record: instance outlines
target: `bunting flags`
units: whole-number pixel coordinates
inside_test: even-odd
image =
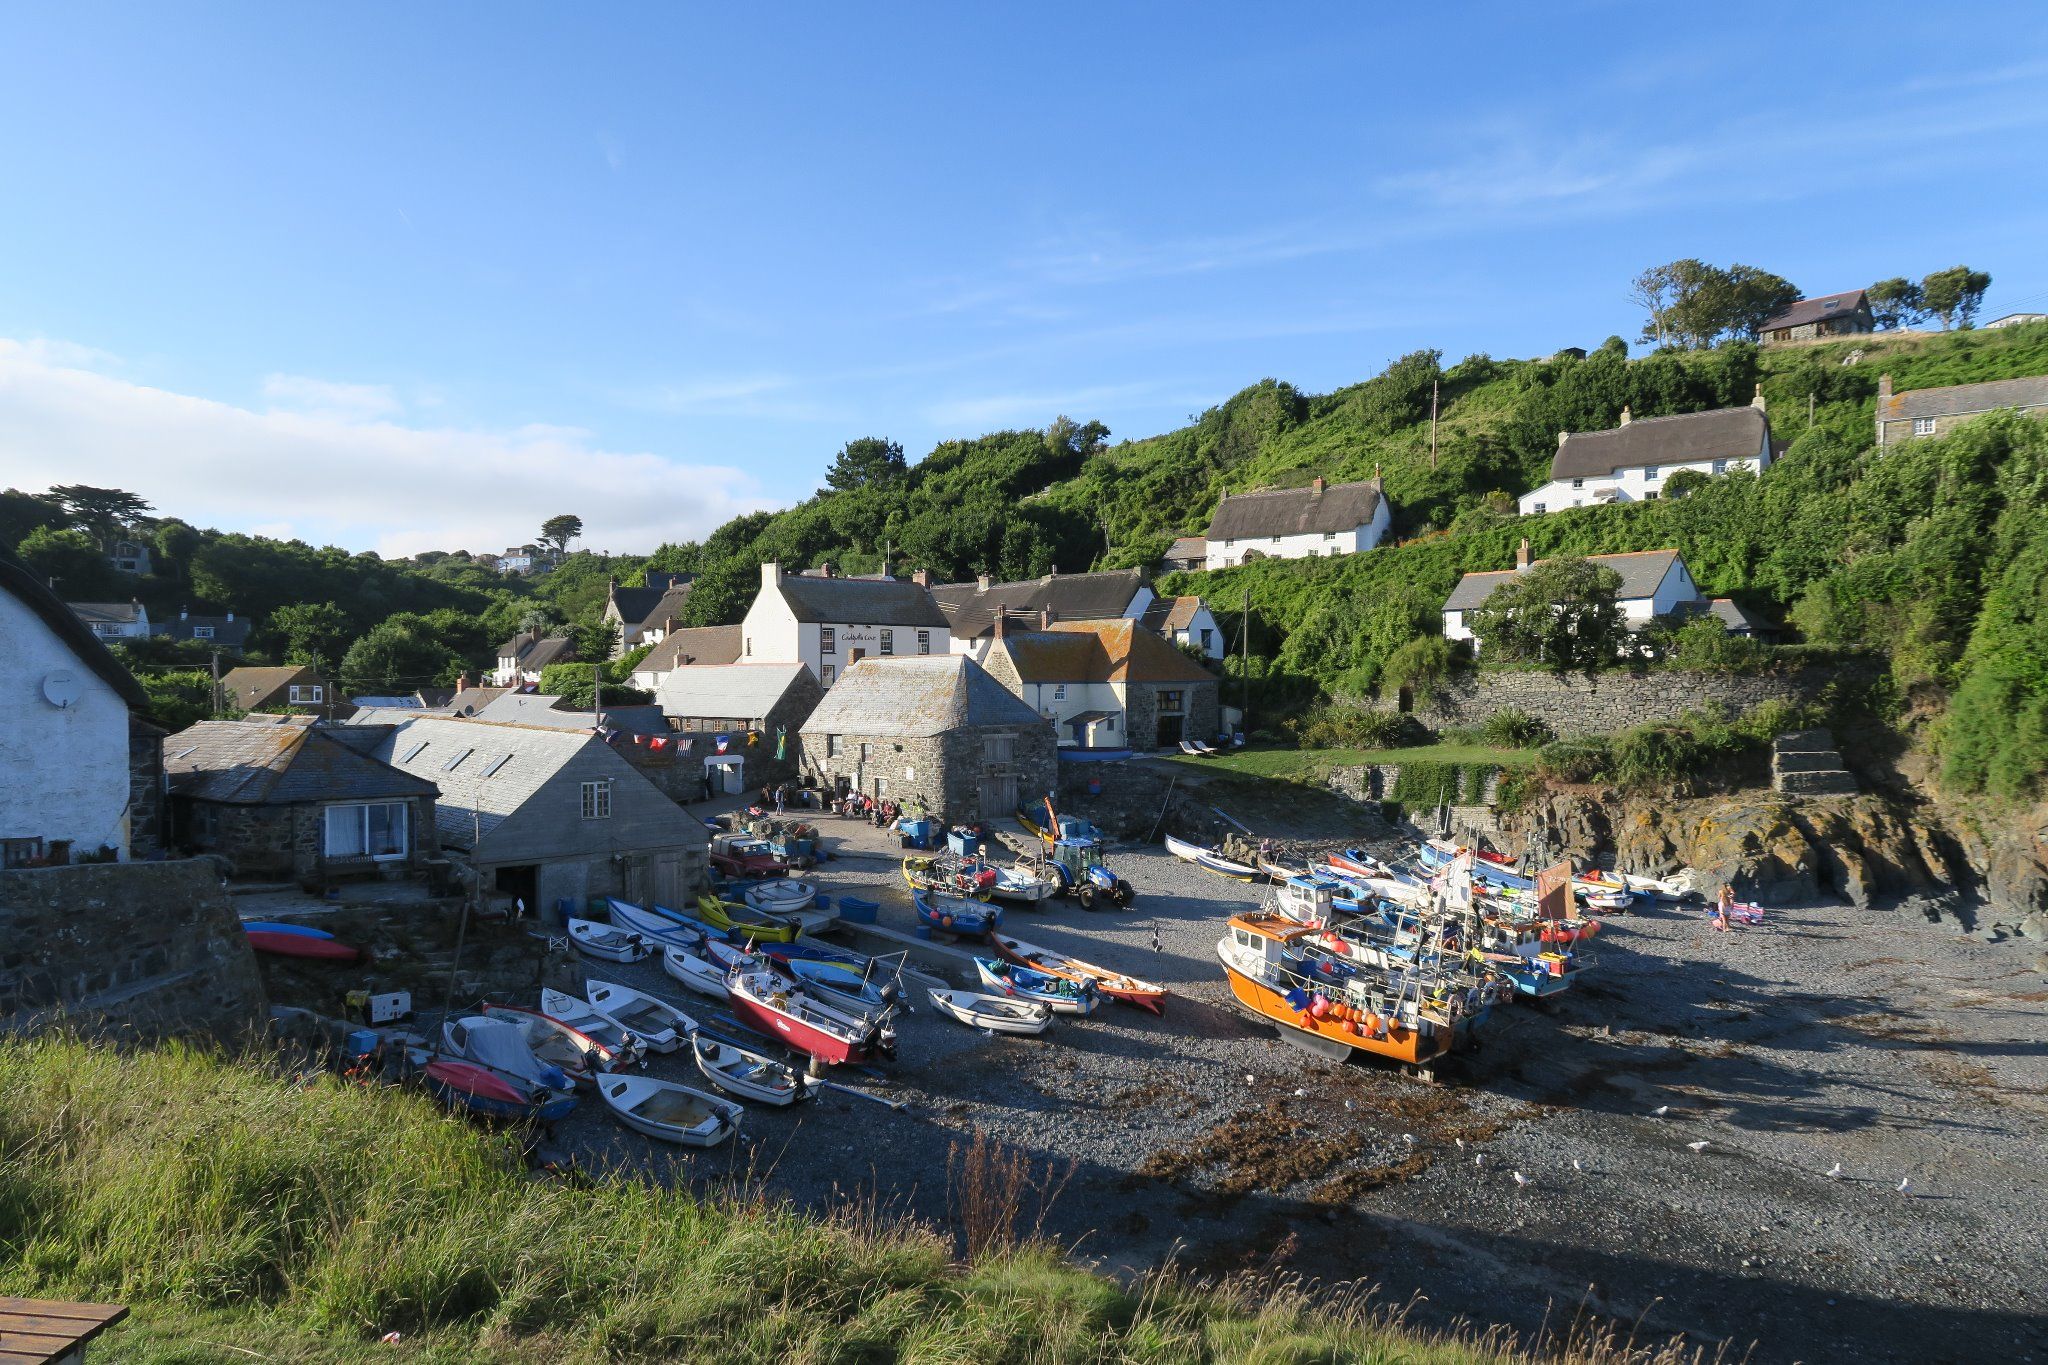
[[[651,738],[649,742],[650,746],[653,750],[660,751],[666,749],[671,742],[669,738],[665,736],[656,736]]]
[[[716,752],[721,755],[726,754],[731,736],[725,734],[717,734],[715,738]]]
[[[636,733],[631,736],[631,741],[636,747],[645,745],[645,738],[641,733]]]
[[[779,761],[784,760],[786,753],[786,742],[787,736],[786,727],[778,727],[775,754],[775,759]]]

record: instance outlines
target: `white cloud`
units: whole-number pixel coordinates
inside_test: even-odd
[[[397,415],[403,407],[392,388],[386,385],[343,383],[296,375],[271,374],[263,381],[263,394],[275,407],[349,418],[369,418]]]
[[[412,426],[376,418],[375,401],[359,396],[355,410],[260,411],[141,385],[54,358],[49,345],[0,338],[0,485],[37,489],[68,481],[126,488],[194,524],[267,532],[398,556],[426,549],[487,549],[530,540],[544,518],[564,511],[583,517],[586,544],[616,551],[644,551],[665,540],[696,539],[735,515],[773,505],[749,475],[730,467],[684,464],[647,452],[606,450],[577,428],[533,426],[505,432]]]

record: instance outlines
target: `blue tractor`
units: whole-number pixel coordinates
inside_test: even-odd
[[[1119,907],[1128,907],[1134,899],[1134,892],[1129,883],[1117,877],[1103,859],[1102,842],[1097,836],[1074,834],[1059,838],[1051,844],[1049,864],[1052,874],[1060,880],[1061,895],[1073,896],[1084,910],[1092,910],[1104,899]]]

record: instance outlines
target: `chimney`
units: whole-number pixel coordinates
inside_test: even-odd
[[[1567,441],[1569,433],[1560,429],[1558,436],[1558,445],[1561,449]]]
[[[1311,482],[1312,497],[1319,498],[1324,494],[1327,486],[1325,478],[1319,474]]]
[[[911,581],[916,585],[927,588],[931,586],[931,575],[929,570],[921,568],[911,573]]]
[[[979,592],[985,592],[989,590],[991,586],[991,577],[986,573],[982,573],[977,576],[977,584]]]
[[[1760,381],[1756,386],[1751,406],[1760,411],[1766,410],[1766,404]]]
[[[233,610],[229,610],[226,614],[225,620],[231,624],[235,619],[235,614]]]
[[[619,584],[615,576],[608,580],[608,595],[615,597]]]
[[[1058,565],[1054,563],[1049,566],[1049,571],[1048,578],[1056,578],[1059,573]]]
[[[1058,618],[1057,610],[1051,606],[1047,606],[1041,609],[1039,625],[1040,630],[1049,630]]]
[[[830,579],[836,576],[836,566],[830,561],[821,561],[818,570],[818,576]]]
[[[1892,376],[1888,373],[1884,373],[1879,378],[1877,394],[1880,405],[1893,397]]]
[[[1531,564],[1531,553],[1530,544],[1527,537],[1522,537],[1516,553],[1516,572],[1527,570]]]
[[[763,589],[775,589],[779,583],[780,573],[779,562],[769,561],[761,564],[761,577]]]
[[[1619,425],[1624,427],[1630,424],[1632,420],[1632,414],[1629,406],[1625,404],[1620,413],[1619,420]]]
[[[458,678],[455,687],[455,692],[459,694],[467,690],[470,686],[470,682],[466,671],[458,674]]]
[[[186,607],[181,606],[179,617],[180,622],[184,622],[188,619],[189,613]]]
[[[999,609],[996,614],[993,621],[993,636],[996,641],[1006,640],[1008,611]]]

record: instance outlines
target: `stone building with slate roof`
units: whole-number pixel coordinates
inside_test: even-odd
[[[1156,597],[1138,569],[1071,574],[1050,573],[1039,578],[998,584],[985,575],[974,582],[934,586],[930,594],[949,622],[953,649],[985,664],[998,620],[1008,617],[1010,628],[1035,628],[1047,621],[1136,619],[1144,615]]]
[[[1060,747],[1146,750],[1177,746],[1183,738],[1210,739],[1222,729],[1218,677],[1138,622],[1121,621],[1057,622],[1045,631],[1003,631],[995,639],[987,661],[988,673],[1054,726]]]
[[[1519,498],[1519,511],[1528,516],[1578,506],[1658,499],[1671,475],[1683,469],[1714,477],[1740,470],[1762,473],[1775,455],[1761,385],[1748,406],[1635,420],[1624,406],[1617,428],[1596,432],[1559,434],[1559,448],[1552,462],[1551,481]]]
[[[168,782],[171,844],[228,859],[235,877],[252,880],[292,880],[312,890],[338,881],[416,873],[435,853],[435,784],[380,761],[324,726],[206,720],[163,740],[164,766]]]
[[[715,791],[735,793],[793,779],[799,775],[800,730],[825,693],[814,675],[801,663],[753,663],[683,668],[672,671],[655,692],[655,701],[671,732],[685,776],[702,785],[708,776]]]
[[[927,657],[869,658],[849,668],[811,714],[801,730],[801,766],[808,782],[828,790],[857,790],[880,800],[893,800],[952,824],[998,819],[1053,790],[1058,780],[1053,726],[971,659],[959,654],[935,654]]]
[[[231,611],[222,616],[194,614],[182,608],[174,619],[155,623],[151,629],[154,635],[180,641],[195,640],[238,653],[244,649],[253,624],[247,616],[239,616]]]
[[[232,669],[221,678],[222,703],[231,710],[254,711],[277,710],[335,719],[346,718],[355,708],[314,668],[301,666],[245,666]]]
[[[1160,565],[1160,572],[1193,571],[1205,568],[1207,556],[1207,542],[1205,537],[1197,535],[1176,538],[1163,556]]]
[[[153,632],[147,609],[138,600],[125,603],[69,603],[69,608],[101,640],[131,639],[145,639]]]
[[[847,669],[863,659],[945,655],[951,648],[950,624],[925,585],[917,581],[783,573],[778,563],[763,563],[761,588],[742,623],[740,663],[803,662],[828,690]]]
[[[477,871],[485,899],[505,907],[517,899],[557,924],[565,913],[581,914],[589,898],[609,896],[668,905],[686,904],[705,883],[707,829],[648,781],[611,744],[588,730],[427,716],[412,712],[363,712],[352,723],[380,727],[375,757],[440,788],[434,816],[442,849]]]
[[[1918,437],[1943,436],[1963,422],[1989,411],[2008,409],[2048,418],[2048,375],[1938,387],[1894,393],[1890,374],[1883,374],[1879,380],[1876,427],[1878,445],[1887,446]]]
[[[1198,648],[1205,658],[1220,660],[1225,656],[1226,646],[1223,630],[1201,596],[1184,595],[1171,598],[1156,598],[1140,619],[1144,627],[1170,644]]]
[[[1257,558],[1301,558],[1357,553],[1375,549],[1390,526],[1390,511],[1379,476],[1367,481],[1332,485],[1319,475],[1303,487],[1260,490],[1223,497],[1206,532],[1204,568],[1212,569],[1231,567]]]
[[[574,659],[573,641],[565,636],[544,636],[532,631],[523,631],[500,645],[496,653],[497,667],[491,675],[492,684],[501,687],[512,687],[524,684],[539,684],[543,668],[551,664]]]
[[[1859,290],[1799,300],[1784,311],[1762,323],[1759,329],[1760,339],[1767,344],[1812,340],[1831,336],[1867,333],[1875,331],[1875,321],[1865,290]]]
[[[1638,628],[1657,616],[1678,616],[1711,609],[1709,601],[1703,597],[1678,550],[1665,549],[1656,551],[1585,556],[1589,561],[1615,571],[1621,578],[1616,599],[1629,625]],[[1453,641],[1470,641],[1475,650],[1480,646],[1469,625],[1471,613],[1481,606],[1496,588],[1532,566],[1526,537],[1518,548],[1516,569],[1464,574],[1442,608],[1444,637]],[[1717,610],[1712,613],[1726,624],[1728,617]]]
[[[610,582],[603,620],[615,629],[611,658],[616,658],[643,645],[658,644],[680,624],[694,581],[693,574],[650,571],[645,574],[646,585],[638,588],[621,588],[615,579]]]

